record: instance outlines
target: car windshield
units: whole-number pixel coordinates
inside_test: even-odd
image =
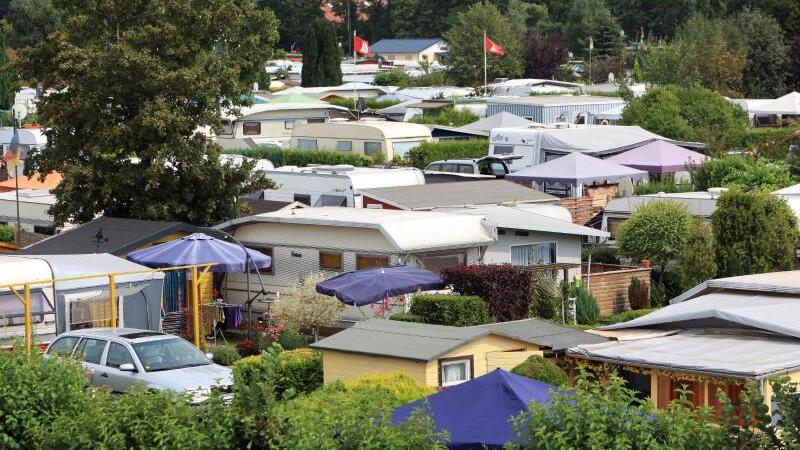
[[[170,370],[211,364],[211,361],[200,351],[185,340],[178,338],[173,338],[169,339],[162,339],[137,343],[132,345],[145,371],[149,372]]]

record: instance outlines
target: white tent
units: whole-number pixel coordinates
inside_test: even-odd
[[[795,91],[769,102],[762,103],[747,112],[758,114],[767,115],[800,115],[800,93]]]

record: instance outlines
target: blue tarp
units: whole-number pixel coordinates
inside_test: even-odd
[[[130,253],[127,259],[151,268],[217,263],[209,269],[213,272],[243,272],[247,269],[253,270],[253,262],[258,269],[270,268],[271,262],[270,257],[252,249],[246,249],[252,261],[248,262],[245,253],[239,245],[223,241],[201,233],[196,233],[182,238]]]
[[[501,369],[496,369],[490,373],[447,389],[412,403],[400,407],[394,411],[392,418],[393,423],[398,424],[404,422],[416,408],[429,407],[438,433],[445,430],[450,433],[450,441],[447,446],[452,449],[469,449],[500,448],[507,442],[513,439],[515,435],[509,419],[525,410],[531,402],[546,403],[554,392],[559,392],[557,388],[546,383],[510,373]]]
[[[406,266],[394,266],[392,267],[378,267],[345,273],[317,284],[315,289],[321,294],[335,296],[341,301],[349,305],[362,306],[382,301],[388,296],[389,297],[421,291],[439,289],[443,288],[444,284],[440,277],[434,273],[427,270]]]

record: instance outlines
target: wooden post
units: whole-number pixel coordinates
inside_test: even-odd
[[[30,288],[30,284],[24,284],[24,301],[25,327],[25,347],[28,354],[30,355],[32,350],[32,328],[31,305]]]
[[[200,348],[200,333],[199,326],[200,322],[199,317],[199,279],[197,266],[192,266],[192,291],[193,301],[192,305],[193,311],[193,325],[194,343],[196,347]]]
[[[116,331],[117,325],[117,300],[116,296],[115,275],[110,274],[108,275],[109,281],[109,288],[110,304],[111,326],[112,330]]]

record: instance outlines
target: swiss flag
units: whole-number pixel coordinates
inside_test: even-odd
[[[504,52],[502,46],[496,43],[489,38],[485,36],[485,51],[492,54],[499,56],[503,56]]]
[[[371,52],[370,47],[368,41],[358,37],[358,36],[354,35],[354,39],[353,43],[355,52],[363,56],[368,56]]]

